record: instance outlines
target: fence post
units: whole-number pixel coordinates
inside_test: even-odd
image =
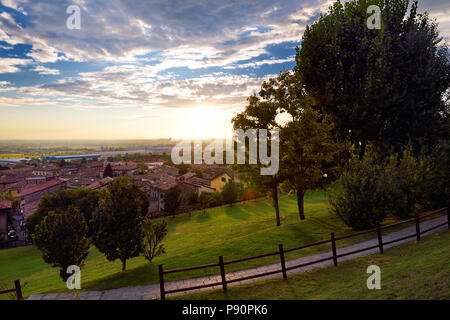
[[[164,279],[163,264],[159,264],[159,271],[160,289],[160,298],[161,300],[165,300],[165,296]]]
[[[376,223],[376,224],[378,240],[379,244],[379,250],[382,255],[384,251],[383,245],[382,238],[381,228],[379,222]]]
[[[223,291],[225,294],[227,291],[227,289],[226,276],[224,267],[223,256],[219,256],[219,264],[220,268],[221,276]]]
[[[450,202],[449,205],[447,208],[447,217],[448,229],[450,229]]]
[[[23,300],[22,292],[21,287],[20,280],[15,280],[15,288],[18,300]]]
[[[282,244],[279,244],[280,261],[281,261],[282,272],[284,280],[287,280],[287,276],[286,269],[284,253],[283,246]]]
[[[337,266],[338,262],[337,261],[337,254],[336,250],[335,235],[333,231],[331,234],[332,250],[333,256],[333,260],[334,266]]]
[[[420,218],[418,213],[416,212],[415,216],[416,230],[416,237],[417,241],[420,241],[421,237],[420,239]]]

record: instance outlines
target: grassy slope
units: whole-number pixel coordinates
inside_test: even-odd
[[[375,254],[341,263],[337,268],[333,266],[314,270],[301,274],[287,276],[289,280],[274,279],[237,287],[231,287],[226,295],[218,290],[175,297],[179,299],[298,299],[450,299],[450,251],[448,246],[450,242],[450,231],[442,231],[442,232],[423,238],[420,243],[411,242],[395,248],[388,249],[383,255]],[[366,270],[369,265],[378,265],[381,269],[381,290],[368,290],[366,286],[367,277]]]
[[[295,197],[281,196],[280,207],[282,218],[282,227],[275,227],[274,211],[268,200],[262,199],[229,207],[212,208],[205,213],[184,214],[174,218],[169,218],[169,233],[165,240],[167,254],[156,258],[150,265],[142,256],[129,260],[126,272],[121,272],[120,261],[110,262],[92,246],[86,265],[82,269],[82,290],[101,290],[127,286],[146,284],[158,282],[157,265],[163,262],[165,269],[172,269],[216,262],[220,254],[227,260],[250,256],[277,250],[278,243],[282,243],[288,248],[321,240],[328,238],[331,231],[339,235],[351,232],[337,217],[330,214],[322,192],[312,192],[306,195],[305,207],[307,220],[299,222]],[[4,250],[0,250],[0,284],[11,284],[15,278],[27,283],[24,290],[25,297],[37,293],[61,291],[66,290],[65,285],[59,278],[59,271],[44,263],[38,250],[34,246]],[[277,256],[227,266],[227,272],[278,262]],[[218,270],[214,268],[166,276],[168,280],[195,277],[210,274],[217,274]],[[289,254],[287,259],[329,250],[328,244]],[[354,242],[364,240],[358,237],[349,240]],[[349,241],[343,241],[338,245],[345,245]]]

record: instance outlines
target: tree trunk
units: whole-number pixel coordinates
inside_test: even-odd
[[[126,260],[122,260],[122,271],[125,271],[126,269]]]
[[[304,210],[304,191],[302,190],[297,190],[297,198],[298,208],[300,220],[304,220],[305,219]]]
[[[362,141],[361,144],[359,156],[359,160],[363,160],[364,154],[365,156],[366,146],[366,141]]]
[[[276,216],[277,226],[281,226],[280,221],[279,207],[278,200],[278,191],[277,184],[273,189],[273,197],[274,205],[276,213]]]

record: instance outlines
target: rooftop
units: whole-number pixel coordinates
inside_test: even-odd
[[[1,200],[0,203],[0,210],[5,209],[11,209],[13,205],[13,201],[9,200]]]
[[[42,191],[47,189],[61,184],[66,181],[56,178],[58,179],[53,179],[48,181],[31,187],[25,188],[20,193],[19,197],[23,197],[34,193]]]

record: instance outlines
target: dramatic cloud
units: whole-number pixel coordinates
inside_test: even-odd
[[[123,110],[138,109],[142,112],[152,110],[180,110],[184,108],[205,106],[236,111],[245,105],[247,96],[258,91],[262,82],[283,70],[291,69],[295,63],[295,47],[300,45],[305,26],[315,21],[331,4],[333,0],[234,0],[222,1],[200,0],[59,0],[0,0],[0,104],[1,110],[33,107],[38,110],[51,107],[60,109]],[[450,4],[443,0],[420,0],[420,11],[426,10],[438,21],[442,37],[450,39]],[[68,29],[66,23],[68,18],[67,7],[75,4],[81,8],[81,29]],[[131,114],[124,111],[119,115],[125,119],[138,119],[148,116]]]

